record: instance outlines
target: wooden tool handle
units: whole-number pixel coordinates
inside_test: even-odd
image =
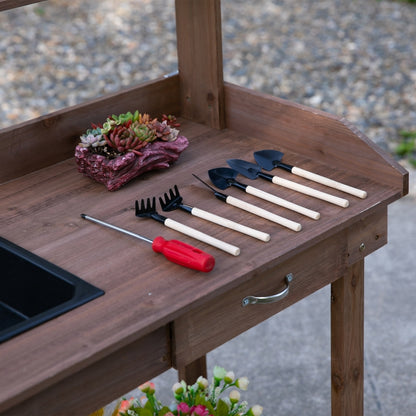
[[[217,239],[190,227],[168,218],[164,221],[164,225],[181,233],[213,246],[237,257],[240,253],[240,248],[237,247],[230,244]]]
[[[227,196],[226,203],[244,210],[274,222],[278,224],[288,228],[294,231],[299,231],[302,229],[301,224],[295,222],[285,218],[272,213],[268,211],[253,205],[231,196]]]
[[[297,167],[293,167],[291,172],[296,175],[330,187],[363,199],[367,198],[367,192],[342,183],[336,181],[331,179],[308,171]]]
[[[193,207],[191,211],[192,215],[209,221],[225,227],[242,233],[253,237],[266,242],[270,241],[270,234],[265,233],[261,231],[254,229],[233,221],[219,216],[203,210],[196,207]]]
[[[263,191],[257,188],[251,186],[247,186],[246,191],[247,193],[263,199],[288,209],[299,213],[315,220],[318,220],[320,217],[320,213],[309,209],[286,200],[269,193]]]
[[[307,186],[302,185],[292,181],[281,178],[277,176],[273,176],[272,182],[276,184],[299,192],[331,203],[345,208],[349,206],[349,201],[345,199],[334,196],[333,195],[316,190]]]

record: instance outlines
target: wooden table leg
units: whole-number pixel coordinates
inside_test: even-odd
[[[364,361],[363,357],[364,325],[364,260],[360,260],[349,268],[344,276],[333,283],[331,287],[331,358],[332,412],[332,416],[363,416],[363,373]]]
[[[179,380],[184,380],[188,384],[192,384],[196,381],[199,376],[207,377],[206,355],[205,355],[187,365],[183,367],[178,367],[178,376]]]

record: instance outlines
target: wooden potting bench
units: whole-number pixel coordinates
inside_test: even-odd
[[[408,193],[408,173],[347,121],[323,112],[224,82],[223,78],[220,0],[176,0],[178,73],[5,129],[0,132],[0,228],[2,236],[105,290],[105,295],[1,344],[0,349],[0,414],[6,416],[83,416],[173,366],[179,370],[179,377],[193,382],[196,376],[204,374],[206,353],[326,285],[331,286],[332,414],[358,416],[363,414],[363,313],[364,257],[387,242],[387,205]],[[182,132],[191,142],[176,164],[167,170],[150,172],[113,193],[77,172],[73,155],[80,134],[94,122],[104,120],[110,114],[136,110],[159,116],[163,113],[179,115]],[[322,217],[316,221],[244,195],[234,188],[225,192],[300,222],[304,228],[298,233],[221,203],[190,174],[195,174],[208,181],[207,169],[225,165],[228,158],[253,159],[253,152],[262,149],[283,150],[288,162],[331,177],[367,191],[367,199],[350,198],[350,207],[343,208],[262,181],[254,185],[320,212]],[[174,184],[178,186],[186,202],[270,233],[272,241],[264,243],[177,212],[170,216],[240,247],[242,255],[235,257],[186,237],[180,238],[215,255],[217,264],[212,272],[203,274],[169,263],[144,243],[84,221],[79,216],[83,212],[152,238],[160,234],[168,238],[178,238],[178,234],[150,220],[136,219],[133,209],[134,199],[161,195]],[[285,276],[292,273],[288,296],[276,303],[243,307],[242,300],[247,295],[270,296],[286,288]],[[34,1],[0,0],[0,11],[28,4]],[[305,184],[305,180],[290,177],[289,173],[278,171],[279,175]],[[319,185],[312,185],[321,190],[330,189]]]

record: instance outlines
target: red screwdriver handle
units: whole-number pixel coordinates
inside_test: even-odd
[[[163,237],[159,236],[153,240],[152,247],[155,252],[163,254],[170,261],[183,266],[200,271],[207,272],[211,271],[215,264],[215,260],[213,256],[197,248],[177,240],[165,240]]]

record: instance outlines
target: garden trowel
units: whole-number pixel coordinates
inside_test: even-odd
[[[342,183],[336,181],[331,179],[291,165],[281,162],[281,160],[284,154],[282,152],[274,150],[262,150],[254,153],[254,157],[257,163],[264,169],[269,171],[275,168],[281,168],[293,174],[313,181],[324,185],[341,191],[363,199],[367,197],[367,192]]]
[[[262,172],[261,168],[259,165],[239,159],[230,159],[226,161],[231,167],[243,175],[250,179],[262,178],[284,187],[331,203],[345,208],[349,206],[349,201],[343,198],[340,198],[330,194],[316,190],[310,187],[276,176],[275,176]]]
[[[214,185],[223,190],[231,186],[235,186],[240,189],[249,194],[260,198],[296,212],[316,220],[320,218],[319,212],[314,211],[299,205],[293,203],[269,193],[263,191],[257,188],[242,183],[236,180],[239,171],[225,167],[220,167],[222,168],[211,169],[208,173],[210,178]]]

